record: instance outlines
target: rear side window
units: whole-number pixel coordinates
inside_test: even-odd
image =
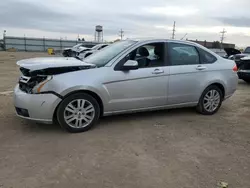
[[[198,52],[194,46],[184,44],[176,43],[169,43],[168,49],[169,47],[169,52],[171,64],[172,66],[179,65],[190,65],[199,64],[199,56]]]
[[[210,64],[214,63],[217,59],[217,58],[208,52],[200,48],[198,48],[199,54],[200,54],[201,64]]]

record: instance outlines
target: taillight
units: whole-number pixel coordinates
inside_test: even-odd
[[[238,71],[238,68],[236,64],[233,68],[233,71],[236,72]]]

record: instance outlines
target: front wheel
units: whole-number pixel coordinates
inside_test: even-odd
[[[77,93],[71,95],[64,99],[58,108],[57,113],[57,117],[58,121],[62,128],[63,128],[69,132],[75,133],[79,132],[83,132],[88,130],[94,126],[97,122],[99,118],[100,114],[100,108],[98,102],[91,96],[87,94],[83,93]]]
[[[199,102],[197,106],[197,111],[202,114],[207,115],[211,115],[217,112],[219,109],[222,103],[223,99],[223,95],[221,89],[214,85],[212,85],[205,89],[200,98]]]

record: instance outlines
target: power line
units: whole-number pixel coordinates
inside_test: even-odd
[[[176,22],[174,20],[174,23],[172,33],[172,39],[175,39],[175,34],[176,28],[175,30],[176,26]]]
[[[119,36],[121,40],[123,39],[124,35],[124,31],[121,29],[119,32]]]

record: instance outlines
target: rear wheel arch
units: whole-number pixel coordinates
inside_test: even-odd
[[[199,99],[199,101],[196,107],[197,112],[204,115],[212,115],[218,111],[221,106],[222,102],[224,99],[224,87],[222,84],[214,83],[206,87],[202,93]]]
[[[224,84],[223,84],[219,82],[213,82],[215,83],[211,83],[206,86],[201,92],[200,97],[202,94],[208,87],[213,86],[217,86],[221,91],[223,95],[223,99],[225,96],[225,88]]]
[[[223,100],[225,96],[225,89],[224,85],[223,85],[220,83],[215,83],[210,85],[208,86],[210,86],[214,85],[218,87],[221,91],[223,95]]]

